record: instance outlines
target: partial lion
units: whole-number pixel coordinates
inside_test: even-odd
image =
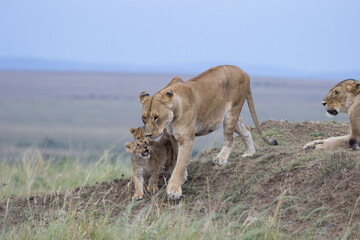
[[[244,71],[235,66],[227,65],[212,68],[201,74],[185,82],[177,76],[163,89],[151,96],[146,92],[141,92],[139,98],[143,108],[142,117],[145,126],[144,135],[152,139],[156,139],[162,135],[165,128],[169,132],[171,139],[173,148],[177,157],[177,162],[167,187],[167,193],[170,198],[177,199],[182,195],[182,191],[181,186],[184,182],[186,175],[186,171],[192,152],[194,137],[209,134],[218,128],[222,122],[224,126],[224,144],[220,152],[213,160],[214,163],[221,165],[226,163],[231,152],[233,144],[233,136],[234,132],[238,133],[244,141],[246,149],[244,156],[252,156],[255,152],[253,141],[250,133],[246,128],[241,117],[239,118],[241,110],[246,99],[256,127],[262,139],[269,144],[273,145],[277,144],[276,140],[268,139],[264,136],[260,128],[253,102],[250,86],[250,78]]]
[[[132,164],[134,180],[135,189],[135,193],[133,197],[133,200],[142,199],[143,193],[143,185],[144,181],[143,175],[144,171],[151,172],[151,175],[148,186],[148,191],[153,192],[158,191],[158,181],[160,172],[163,167],[165,167],[171,172],[173,167],[175,163],[175,157],[171,146],[170,137],[167,135],[162,136],[159,141],[150,141],[146,138],[141,136],[141,132],[143,132],[143,128],[136,128],[130,130],[132,133],[132,130],[136,130],[136,140],[131,143],[129,142],[125,144],[126,150],[133,155],[132,158]]]
[[[360,140],[360,82],[356,80],[352,79],[348,79],[339,83],[332,88],[322,102],[328,116],[335,116],[339,113],[347,113],[350,121],[350,133],[349,135],[334,137],[322,140],[316,140],[305,144],[303,148],[306,149],[312,148],[319,149],[348,148],[350,147],[355,150],[359,149],[358,143]]]

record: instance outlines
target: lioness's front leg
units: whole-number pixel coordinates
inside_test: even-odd
[[[308,143],[303,146],[303,149],[309,149],[313,148],[318,149],[330,149],[338,147],[347,148],[345,147],[350,147],[349,143],[351,136],[352,135],[347,135],[345,136],[331,137],[331,138],[320,140],[316,140]]]
[[[182,193],[181,185],[185,182],[187,175],[187,166],[189,162],[191,156],[193,145],[193,138],[185,138],[181,136],[176,136],[179,145],[178,154],[176,165],[171,176],[167,189],[168,196],[173,199],[177,199],[181,197]]]

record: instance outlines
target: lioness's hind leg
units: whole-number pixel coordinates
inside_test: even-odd
[[[232,150],[233,144],[233,136],[235,129],[240,113],[242,107],[245,100],[245,98],[236,106],[232,106],[229,111],[225,114],[223,125],[224,127],[223,132],[224,130],[224,143],[221,150],[217,156],[212,161],[216,164],[221,165],[225,164],[228,160],[228,158]]]
[[[350,147],[350,143],[351,136],[349,135],[345,135],[347,136],[342,136],[327,138],[329,139],[320,140],[316,140],[308,143],[304,145],[303,149],[308,149],[312,148],[319,149],[330,149],[339,147],[343,148]]]
[[[256,151],[255,150],[253,141],[251,133],[247,130],[245,124],[244,124],[242,116],[240,114],[238,122],[236,125],[235,132],[241,137],[245,144],[245,153],[241,156],[243,157],[252,156],[254,155]]]

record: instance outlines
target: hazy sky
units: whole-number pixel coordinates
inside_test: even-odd
[[[333,71],[351,71],[360,69],[360,0],[275,0],[223,0],[219,1],[201,0],[162,1],[150,0],[34,0],[0,0],[0,58],[9,57],[24,57],[99,63],[141,65],[149,66],[154,65],[185,64],[203,62],[229,63],[238,65],[249,64],[280,67],[310,72]]]

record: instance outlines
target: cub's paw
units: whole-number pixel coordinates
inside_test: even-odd
[[[158,191],[158,187],[157,184],[154,184],[150,183],[147,189],[149,192],[154,193],[157,191]]]
[[[181,185],[173,184],[172,184],[170,180],[168,187],[167,188],[167,193],[169,198],[175,200],[179,199],[181,197],[182,193]]]
[[[135,193],[132,198],[132,200],[141,200],[143,196],[143,194],[139,193]]]
[[[213,163],[217,165],[222,165],[226,164],[227,160],[222,159],[218,157],[214,157],[212,160]]]

